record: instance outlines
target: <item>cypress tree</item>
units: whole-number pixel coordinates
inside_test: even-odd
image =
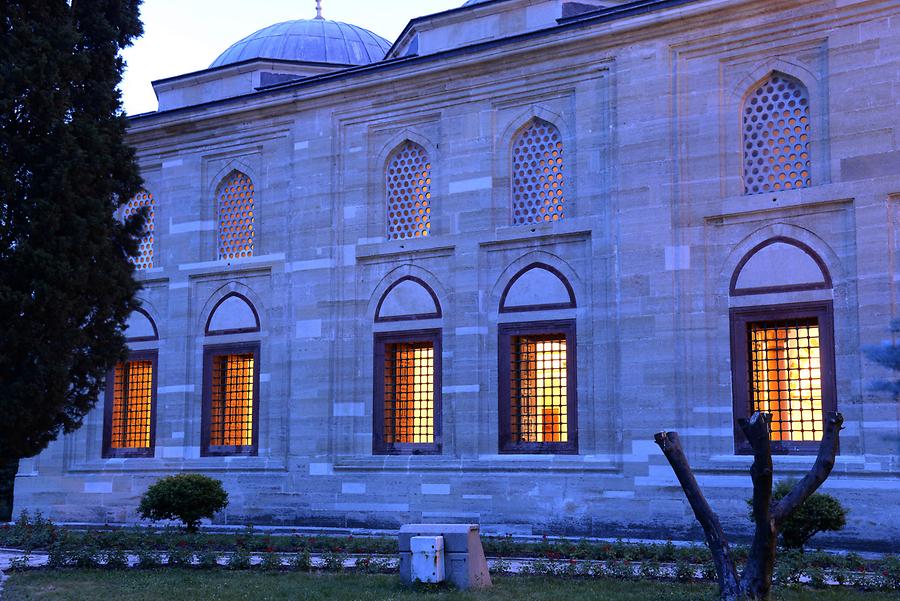
[[[20,459],[35,456],[62,433],[77,429],[98,398],[107,371],[125,355],[124,325],[135,304],[137,288],[128,258],[135,255],[145,215],[120,223],[113,217],[116,209],[138,191],[141,183],[133,151],[125,142],[126,124],[118,89],[124,65],[119,52],[142,33],[138,0],[0,0],[0,522],[11,519],[14,481]]]

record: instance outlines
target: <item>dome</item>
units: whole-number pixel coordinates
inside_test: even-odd
[[[342,22],[316,18],[282,22],[262,29],[235,43],[226,50],[211,64],[210,68],[218,67],[253,59],[269,59],[353,65],[363,65],[382,60],[391,46],[387,40],[363,28]]]

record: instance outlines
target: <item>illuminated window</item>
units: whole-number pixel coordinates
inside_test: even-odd
[[[775,451],[813,451],[822,437],[824,412],[834,410],[833,350],[831,330],[830,306],[802,306],[784,307],[772,310],[734,310],[733,315],[735,346],[735,400],[744,406],[739,416],[761,411],[771,416],[771,437]]]
[[[104,457],[152,457],[154,451],[156,384],[155,377],[157,356],[156,352],[132,353],[129,360],[117,364],[108,377],[105,406]]]
[[[259,387],[258,344],[210,348],[206,349],[203,428],[204,432],[203,441],[205,455],[257,454],[257,436]]]
[[[376,380],[374,439],[375,453],[436,453],[440,451],[440,338],[439,331],[376,334],[375,366]]]
[[[387,224],[387,237],[391,240],[428,236],[431,232],[432,192],[432,166],[427,152],[422,146],[407,140],[398,149],[393,152],[386,168]]]
[[[224,260],[238,259],[253,256],[255,239],[255,221],[254,186],[249,176],[234,170],[220,184],[217,195],[218,247],[218,258]]]
[[[138,255],[129,259],[138,270],[151,269],[154,265],[155,204],[155,200],[152,194],[143,190],[131,198],[121,209],[121,215],[123,220],[132,216],[142,208],[147,206],[147,219],[145,223],[144,234],[139,243]]]
[[[555,125],[540,119],[535,119],[517,135],[512,147],[512,221],[514,225],[556,221],[563,219],[565,215],[563,144],[560,132]]]
[[[810,132],[810,112],[808,91],[800,81],[780,73],[774,73],[750,93],[744,104],[743,115],[743,165],[745,190],[747,194],[756,194],[807,187],[811,185]]]
[[[519,324],[505,324],[500,326],[500,437],[501,452],[577,453],[576,399],[574,351],[574,321]]]

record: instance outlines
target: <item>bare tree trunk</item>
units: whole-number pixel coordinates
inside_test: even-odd
[[[708,546],[711,551],[716,569],[721,598],[724,601],[736,601],[740,599],[741,591],[736,569],[727,541],[718,518],[709,505],[701,491],[681,445],[677,432],[661,432],[655,435],[655,441],[663,451],[677,477],[698,521],[704,529]]]
[[[753,487],[752,512],[756,528],[749,558],[742,575],[738,577],[732,556],[718,518],[704,497],[690,467],[676,432],[661,432],[655,435],[655,439],[671,465],[697,518],[704,530],[716,567],[721,599],[725,601],[769,601],[771,594],[771,585],[776,553],[777,534],[782,523],[811,495],[815,492],[831,473],[839,447],[839,434],[843,421],[842,414],[831,412],[825,416],[824,431],[817,458],[809,472],[776,506],[772,506],[773,467],[768,416],[758,412],[748,420],[742,420],[738,423],[755,453],[751,472]]]
[[[7,522],[12,521],[13,511],[13,495],[15,478],[18,471],[19,463],[19,459],[0,459],[0,522]]]
[[[823,438],[820,444],[818,456],[813,466],[804,478],[794,486],[790,493],[783,498],[772,510],[772,516],[778,529],[787,517],[821,486],[830,474],[833,469],[839,449],[839,435],[843,422],[842,413],[830,412],[825,415]]]
[[[772,577],[776,553],[777,529],[774,521],[771,516],[771,502],[773,482],[773,469],[769,426],[767,414],[756,413],[748,420],[740,420],[739,425],[750,444],[754,454],[754,461],[751,468],[751,476],[753,484],[752,513],[755,524],[755,531],[747,563],[743,572],[741,582],[743,591],[747,599],[755,601],[766,601],[770,598]]]

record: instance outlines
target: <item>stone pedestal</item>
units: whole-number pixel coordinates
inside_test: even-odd
[[[480,532],[478,524],[410,524],[402,526],[399,536],[400,568],[401,581],[405,584],[412,584],[412,562],[411,539],[416,536],[442,536],[444,543],[444,568],[446,580],[463,590],[483,588],[487,588],[492,585],[486,560],[480,538]]]

